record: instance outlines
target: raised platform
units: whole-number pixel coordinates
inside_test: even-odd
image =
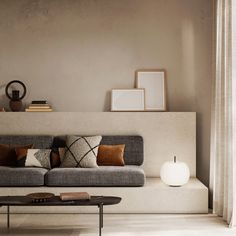
[[[208,190],[197,178],[191,178],[187,185],[180,187],[170,187],[166,185],[158,178],[148,178],[144,187],[81,187],[77,188],[73,187],[66,188],[58,187],[33,187],[21,188],[17,187],[13,188],[3,187],[0,188],[0,195],[21,195],[33,192],[52,192],[58,195],[60,192],[79,191],[86,191],[93,195],[112,195],[121,197],[122,199],[121,203],[104,209],[104,213],[208,213]],[[88,207],[80,207],[69,206],[65,207],[12,207],[12,212],[16,213],[93,213],[97,212],[97,209],[92,209]],[[6,212],[5,207],[0,208],[0,212]]]
[[[0,195],[18,195],[40,191],[47,191],[58,193],[68,191],[86,191],[94,195],[110,195],[119,196],[123,199],[119,205],[105,208],[105,212],[114,213],[208,213],[208,189],[196,178],[196,113],[192,112],[57,112],[47,113],[5,112],[0,113],[0,129],[2,135],[64,135],[68,134],[105,135],[141,135],[144,140],[144,161],[143,168],[148,178],[144,187],[102,187],[58,188],[54,187],[50,188],[0,188]],[[171,160],[176,155],[179,161],[185,162],[189,166],[192,179],[185,186],[177,188],[169,187],[163,184],[159,179],[161,166],[166,161]],[[13,211],[22,212],[49,212],[53,213],[80,212],[90,212],[93,210],[82,207],[57,207],[57,210],[53,207],[39,208],[35,209],[30,207],[22,209],[19,207]]]

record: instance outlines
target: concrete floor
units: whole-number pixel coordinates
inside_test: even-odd
[[[222,219],[211,214],[205,215],[176,215],[154,214],[104,214],[104,221],[103,236],[129,236],[153,235],[162,236],[236,236],[236,228],[230,230]],[[49,236],[53,235],[64,236],[87,236],[98,235],[98,216],[95,214],[15,214],[11,215],[11,228],[9,232],[6,228],[6,215],[2,214],[0,216],[0,236],[11,235],[16,235],[21,236],[26,235]]]

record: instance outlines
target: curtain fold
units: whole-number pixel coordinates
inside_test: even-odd
[[[232,13],[233,0],[216,0],[216,53],[215,76],[212,104],[211,136],[211,138],[210,188],[213,194],[213,212],[222,217],[227,221],[230,226],[236,225],[234,214],[234,194],[236,183],[234,176],[235,176],[235,164],[234,157],[236,158],[235,120],[236,116],[234,115],[235,109],[235,98],[236,90],[234,88],[235,83],[233,79],[233,70],[232,61],[233,49],[232,45],[233,40],[232,35]]]
[[[233,148],[233,153],[234,155],[232,163],[233,169],[233,186],[234,186],[232,191],[233,197],[233,208],[232,217],[231,221],[230,226],[236,226],[236,0],[232,0],[232,47],[232,76],[233,94],[233,105],[234,103],[233,110],[233,139],[234,143]]]

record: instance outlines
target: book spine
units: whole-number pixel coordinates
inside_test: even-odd
[[[49,109],[52,107],[48,106],[39,106],[31,105],[30,104],[29,109]]]
[[[30,103],[34,104],[47,104],[47,101],[45,100],[35,100]]]
[[[43,109],[39,109],[35,108],[35,109],[30,108],[26,108],[25,111],[28,112],[49,112],[54,111],[50,108],[51,109],[47,108]]]
[[[88,200],[90,199],[90,195],[86,192],[69,192],[67,193],[60,193],[60,197],[62,201],[77,200]]]
[[[61,196],[61,200],[63,201],[67,201],[80,200],[88,200],[91,198],[87,197],[79,196],[80,197],[66,196]]]
[[[31,103],[30,105],[37,106],[49,106],[48,102],[47,104],[43,104],[41,103],[35,104]]]

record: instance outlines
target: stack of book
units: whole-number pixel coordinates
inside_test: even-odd
[[[26,112],[51,112],[52,110],[51,106],[50,106],[46,100],[34,100],[36,101],[32,101],[28,108],[25,109]]]
[[[90,196],[87,192],[67,192],[63,193],[60,193],[60,198],[62,201],[66,201],[81,200],[90,200],[91,197]]]

